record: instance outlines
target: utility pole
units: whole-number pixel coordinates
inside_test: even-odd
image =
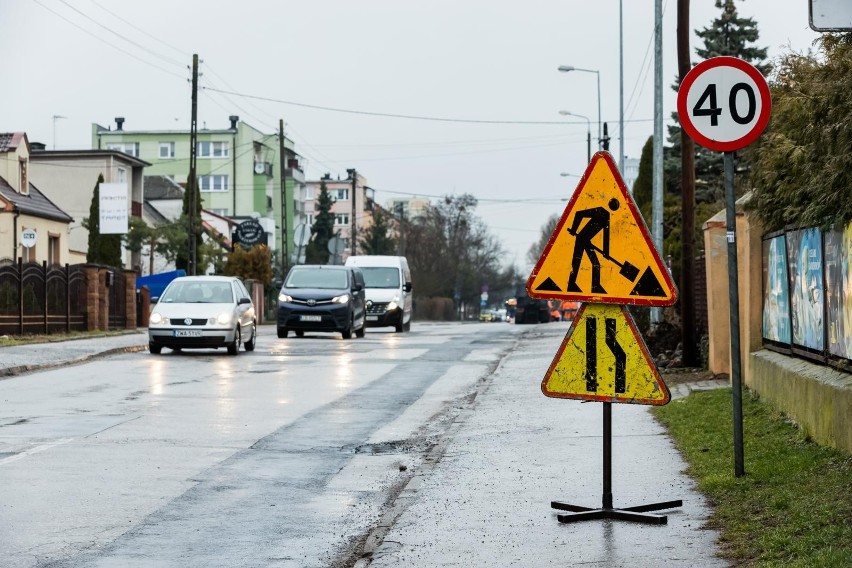
[[[286,158],[284,138],[284,124],[283,119],[279,119],[279,141],[280,163],[280,173],[281,185],[280,189],[282,204],[281,237],[282,273],[286,273],[289,263],[287,242],[288,244],[288,221],[287,217],[288,213],[288,201],[286,183]]]
[[[191,99],[190,154],[190,166],[186,189],[189,193],[188,206],[188,275],[196,275],[197,271],[196,212],[198,195],[196,165],[197,131],[197,99],[198,77],[198,55],[193,53],[192,77],[191,84],[192,88]]]
[[[351,249],[350,256],[356,256],[357,254],[356,248],[357,242],[356,217],[356,195],[357,173],[355,168],[347,170],[351,177],[352,184],[351,185],[351,218],[350,222],[351,234]]]
[[[659,253],[662,254],[663,248],[663,184],[664,180],[663,161],[663,97],[662,0],[655,0],[654,68],[654,119],[653,142],[653,171],[652,194],[652,239]],[[656,307],[651,309],[650,318],[652,327],[656,327],[662,320],[662,308]]]
[[[694,250],[695,228],[695,148],[693,139],[681,127],[682,209],[682,230],[681,234],[682,246],[680,298],[682,335],[682,362],[685,367],[696,367],[699,362],[695,329]],[[677,29],[678,44],[677,48],[678,58],[679,83],[691,69],[689,38],[691,31],[689,24],[689,0],[678,0]]]
[[[623,55],[623,0],[619,0],[619,98],[620,102],[619,109],[619,162],[618,160],[620,174],[624,176],[624,159],[625,155],[624,140],[624,106]]]

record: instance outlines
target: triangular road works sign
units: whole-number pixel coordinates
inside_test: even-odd
[[[667,306],[676,303],[677,292],[669,273],[652,242],[648,230],[609,153],[599,151],[593,157],[527,282],[527,294],[533,298],[583,301],[587,302],[655,306]]]
[[[664,405],[670,401],[670,394],[649,354],[647,349],[632,319],[624,306],[600,304],[584,304],[578,312],[568,333],[542,381],[541,391],[549,397],[587,400],[604,402]]]

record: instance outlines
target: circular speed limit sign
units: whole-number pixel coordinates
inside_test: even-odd
[[[765,128],[769,120],[771,105],[769,88],[762,74],[752,65],[740,59],[726,56],[720,56],[703,61],[694,67],[685,77],[678,91],[677,108],[680,122],[687,134],[697,143],[709,149],[719,151],[732,151],[743,148],[755,140]]]

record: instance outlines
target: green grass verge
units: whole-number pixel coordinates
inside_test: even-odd
[[[745,477],[734,477],[731,389],[723,389],[694,394],[653,410],[656,417],[666,426],[689,466],[687,471],[697,482],[699,490],[707,496],[713,509],[709,525],[720,530],[723,555],[741,566],[777,567],[852,567],[852,456],[819,446],[804,438],[800,430],[765,403],[745,392],[743,398]]]
[[[13,335],[4,335],[0,336],[0,347],[31,344],[36,343],[46,343],[64,341],[74,339],[84,339],[89,338],[122,335],[127,333],[127,331],[104,331],[85,331],[44,335],[40,334],[19,336]]]

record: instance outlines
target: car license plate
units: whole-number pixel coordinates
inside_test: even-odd
[[[319,315],[301,315],[300,317],[300,321],[307,322],[321,322],[323,318]]]
[[[374,315],[369,315],[365,317],[367,321],[378,321],[378,316]]]
[[[202,337],[202,330],[174,330],[174,337]]]

